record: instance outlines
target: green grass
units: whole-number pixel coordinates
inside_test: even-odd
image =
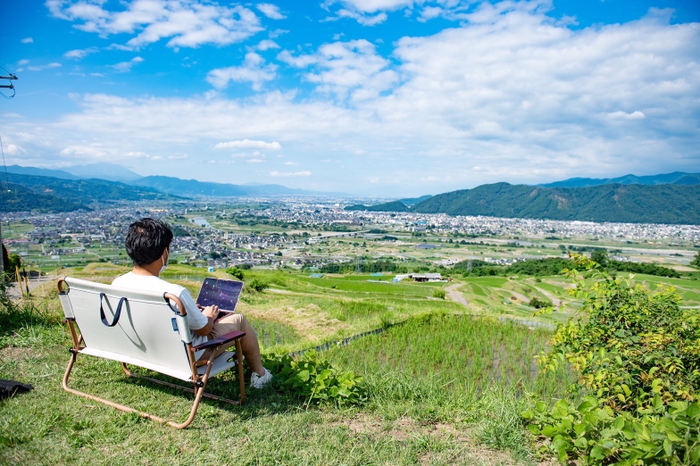
[[[490,318],[456,314],[491,314],[526,321],[536,320],[528,306],[501,303],[515,291],[531,296],[536,286],[561,297],[566,283],[561,277],[546,282],[520,282],[500,277],[471,278],[460,288],[474,308],[431,298],[434,290],[446,284],[371,284],[367,274],[309,279],[307,274],[252,270],[246,272],[246,282],[255,278],[268,282],[275,291],[245,292],[240,305],[254,327],[266,352],[289,353],[395,323],[382,334],[365,337],[322,354],[340,368],[365,376],[368,399],[358,407],[312,406],[273,389],[250,390],[242,408],[205,400],[193,425],[186,431],[178,431],[64,392],[59,383],[68,360],[69,339],[57,313],[59,305],[53,284],[43,294],[36,292],[34,306],[11,317],[0,312],[0,377],[32,383],[34,391],[0,402],[0,464],[133,464],[199,464],[203,462],[257,464],[534,464],[534,441],[522,427],[518,413],[528,405],[530,392],[554,401],[572,381],[568,372],[547,376],[539,373],[532,357],[545,349],[551,332]],[[117,363],[80,356],[73,384],[88,392],[180,421],[191,405],[190,395],[125,377]],[[200,269],[178,264],[168,268],[168,276],[191,289],[195,295],[202,277],[226,275],[221,270],[211,275]],[[129,268],[96,262],[70,274],[107,283]],[[209,391],[227,396],[237,395],[233,373],[210,381]],[[687,280],[675,283],[695,294],[697,281]],[[553,322],[567,318],[563,313],[538,320]]]

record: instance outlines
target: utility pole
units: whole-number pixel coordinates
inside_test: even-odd
[[[4,255],[2,237],[2,231],[1,226],[2,222],[0,218],[0,282],[4,283],[4,279],[5,275],[4,270]]]
[[[16,92],[12,82],[13,81],[18,79],[16,75],[8,72],[9,76],[0,76],[0,80],[8,80],[10,84],[0,84],[0,89],[11,89],[13,92],[12,96],[5,96],[9,98],[13,98]],[[4,283],[5,279],[4,266],[4,257],[2,237],[1,227],[2,219],[0,219],[0,282]],[[4,160],[4,151],[3,153],[3,162]]]

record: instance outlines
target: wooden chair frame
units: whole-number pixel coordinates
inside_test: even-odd
[[[242,404],[245,399],[245,385],[243,369],[243,358],[240,339],[246,334],[240,331],[234,331],[200,345],[194,346],[190,343],[186,343],[186,349],[192,373],[190,380],[192,388],[137,374],[130,370],[126,362],[120,360],[123,371],[130,377],[140,378],[162,385],[187,391],[195,395],[194,401],[188,417],[184,422],[178,423],[107,400],[69,387],[68,382],[78,355],[86,348],[82,335],[79,335],[79,325],[74,318],[66,317],[65,322],[69,330],[73,345],[69,350],[71,356],[62,381],[62,386],[66,391],[104,404],[125,412],[135,413],[142,417],[166,424],[179,429],[183,429],[189,426],[195,418],[202,397],[208,398],[236,405]],[[218,354],[220,348],[230,346],[231,341],[235,343],[239,382],[240,396],[239,400],[232,400],[204,392],[215,360],[222,357],[230,359],[232,353],[226,352]],[[176,303],[180,316],[186,316],[186,309],[179,298],[169,293],[164,293],[163,298],[173,310],[169,300]],[[64,297],[70,292],[63,289],[64,284],[69,286],[64,278],[60,278],[57,284],[60,297]],[[210,356],[204,358],[197,361],[195,357],[195,350],[209,349]],[[201,375],[198,368],[207,365]]]

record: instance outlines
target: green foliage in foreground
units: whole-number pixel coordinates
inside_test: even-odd
[[[660,288],[653,292],[632,283],[631,279],[614,278],[597,270],[598,265],[582,256],[576,256],[577,262],[592,271],[597,278],[592,283],[579,279],[574,294],[584,300],[580,311],[586,318],[573,320],[558,328],[552,341],[552,350],[541,358],[545,368],[552,370],[567,361],[579,376],[579,382],[593,394],[576,407],[560,400],[550,411],[543,402],[523,413],[531,431],[550,439],[549,448],[555,452],[560,461],[579,458],[586,464],[697,464],[700,454],[698,387],[700,383],[700,325],[696,312],[679,309],[679,297],[672,288]]]
[[[273,386],[289,394],[305,399],[307,404],[311,403],[330,402],[338,405],[357,404],[366,399],[366,392],[362,377],[356,375],[351,371],[341,372],[326,360],[320,357],[316,351],[310,350],[300,356],[294,357],[287,355],[277,357],[266,355],[263,363],[274,375],[274,382]]]
[[[528,428],[534,434],[552,438],[551,448],[555,450],[558,460],[564,463],[572,456],[581,458],[584,464],[605,464],[642,465],[646,464],[695,465],[700,463],[700,407],[699,403],[673,402],[666,407],[657,394],[652,407],[637,415],[626,411],[617,412],[594,397],[587,397],[577,407],[562,399],[549,410],[544,402],[538,402],[534,408],[524,412],[523,417],[530,422]]]

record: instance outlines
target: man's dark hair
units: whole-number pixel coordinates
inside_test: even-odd
[[[162,221],[150,218],[144,218],[131,224],[126,239],[126,247],[127,253],[132,259],[135,265],[140,266],[149,264],[160,258],[164,251],[170,244],[173,238],[173,234],[169,226]]]

